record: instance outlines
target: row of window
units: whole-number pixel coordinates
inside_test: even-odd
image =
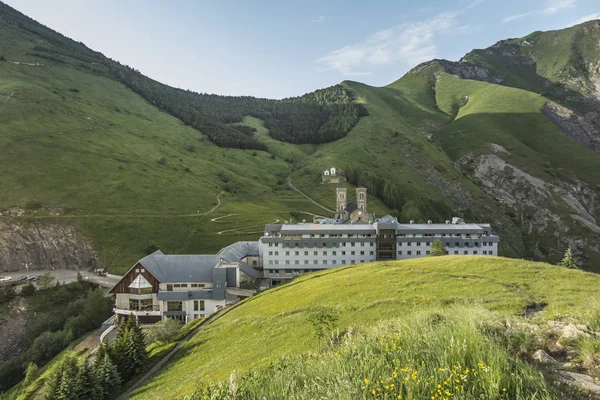
[[[277,251],[269,251],[268,255],[271,256],[279,256],[279,252]],[[329,255],[328,251],[326,250],[322,252],[321,256],[325,256]],[[335,256],[337,255],[337,251],[333,250],[335,251],[331,251],[331,256]],[[363,251],[359,251],[360,255],[365,255],[367,251],[361,250]],[[317,251],[313,251],[313,255],[315,256],[319,256],[319,252]],[[300,256],[300,252],[295,250],[294,255],[296,256]],[[291,252],[286,250],[285,255],[286,256],[290,256]],[[308,256],[309,255],[309,251],[304,251],[304,256]],[[350,251],[350,255],[355,255],[356,251]],[[346,251],[344,250],[345,251],[341,251],[341,255],[346,255]],[[369,251],[369,255],[374,255],[374,251]]]
[[[167,284],[167,291],[173,291],[173,288],[187,288],[189,284],[185,283],[177,283],[175,284]],[[205,286],[205,284],[195,283],[193,283],[189,285],[191,288],[204,288]]]
[[[470,254],[468,250],[464,250],[463,253],[465,255],[471,254],[475,255],[479,255],[477,250],[473,250]],[[493,251],[487,251],[485,250],[481,253],[484,255],[493,255]],[[409,250],[404,253],[409,256],[412,255],[412,251]],[[415,254],[418,255],[422,255],[422,251],[416,251]],[[403,251],[398,251],[398,255],[402,256],[403,255]],[[453,254],[455,255],[459,255],[459,251],[454,251]],[[424,255],[430,255],[430,251],[426,251]],[[452,254],[449,251],[448,254]]]
[[[319,260],[313,260],[312,262],[308,260],[286,260],[284,265],[301,265],[299,264],[308,265],[346,265],[348,264],[346,260],[342,260],[339,264],[337,260],[322,260],[320,263]],[[268,265],[281,265],[279,260],[269,260]],[[355,264],[357,260],[351,260],[349,264]],[[361,260],[358,262],[363,263],[367,262],[367,260]]]
[[[319,247],[324,248],[328,246],[324,243],[316,243],[316,245],[309,244],[304,242],[302,246],[296,241],[292,247],[292,243],[285,242],[283,243],[268,243],[268,247],[282,247],[286,248],[297,247]],[[333,243],[333,246],[338,247],[367,247],[374,246],[376,242],[340,242],[338,243]]]
[[[183,302],[181,301],[167,301],[167,311],[183,311]],[[205,301],[203,300],[194,300],[193,303],[193,310],[196,311],[204,311],[205,309]]]

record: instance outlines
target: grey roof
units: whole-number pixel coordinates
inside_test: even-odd
[[[208,290],[202,291],[159,291],[157,296],[159,300],[175,301],[177,300],[181,301],[197,299],[212,299],[212,292]]]
[[[258,271],[247,264],[241,261],[241,259],[250,256],[259,256],[259,241],[252,241],[242,242],[240,241],[224,248],[219,251],[219,255],[228,262],[234,262],[238,263],[241,271],[251,277],[258,277]]]
[[[430,224],[398,224],[397,228],[399,233],[413,233],[420,232],[418,233],[427,232],[435,233],[452,232],[463,232],[480,233],[484,231],[484,229],[490,226],[484,227],[478,224],[449,224],[434,223]]]
[[[330,232],[340,233],[347,232],[355,234],[358,233],[376,233],[375,227],[371,224],[290,224],[281,226],[281,233],[292,234],[312,233],[313,232],[323,233]]]
[[[157,251],[145,257],[137,262],[146,268],[160,283],[169,282],[213,282],[213,271],[215,266],[221,261],[221,255],[165,255],[161,252]]]
[[[259,245],[258,241],[239,241],[222,249],[217,253],[220,255],[226,260],[230,262],[237,262],[243,258],[249,256],[259,256]]]

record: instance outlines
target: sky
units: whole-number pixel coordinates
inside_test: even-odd
[[[2,0],[41,23],[113,59],[137,69],[147,76],[169,85],[198,92],[276,98],[296,96],[349,79],[376,86],[386,85],[396,80],[417,64],[437,57],[457,61],[471,49],[488,47],[499,40],[524,36],[534,31],[559,29],[592,19],[600,19],[600,0],[374,0],[358,2],[345,0],[259,1],[235,0]]]

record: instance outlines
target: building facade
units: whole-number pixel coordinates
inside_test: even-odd
[[[227,290],[238,288],[246,276],[240,264],[228,262],[219,255],[165,255],[159,250],[138,261],[109,292],[116,296],[114,311],[120,319],[132,314],[142,323],[155,323],[167,317],[184,322],[203,317],[225,306],[228,302],[236,300],[237,296],[229,295]]]
[[[336,190],[336,219],[323,219],[314,223],[282,224],[270,224],[265,226],[265,232],[258,242],[259,264],[262,268],[262,276],[269,280],[270,286],[275,286],[303,273],[353,264],[378,261],[411,259],[430,255],[433,240],[441,240],[447,255],[469,255],[498,256],[499,237],[493,234],[490,224],[465,223],[461,218],[454,218],[443,223],[433,223],[417,224],[412,221],[406,224],[400,223],[393,217],[387,216],[376,220],[368,213],[366,188],[357,188],[357,208],[348,209],[345,187]],[[369,218],[362,218],[366,214]]]

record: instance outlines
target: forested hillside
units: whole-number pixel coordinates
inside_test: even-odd
[[[32,40],[19,49],[19,53],[41,63],[49,61],[83,70],[90,73],[116,79],[160,109],[178,118],[188,125],[204,133],[217,145],[232,148],[266,150],[265,145],[252,138],[252,132],[241,131],[229,123],[242,122],[243,116],[250,115],[264,120],[274,137],[280,140],[293,143],[324,143],[341,138],[353,127],[361,116],[368,115],[363,105],[353,103],[351,94],[344,88],[339,86],[321,90],[317,93],[280,101],[250,97],[238,97],[201,94],[164,85],[143,75],[138,71],[110,59],[41,25],[27,17],[2,4],[0,8],[0,17],[5,28],[27,31]],[[4,49],[3,58],[14,56],[10,49]]]

